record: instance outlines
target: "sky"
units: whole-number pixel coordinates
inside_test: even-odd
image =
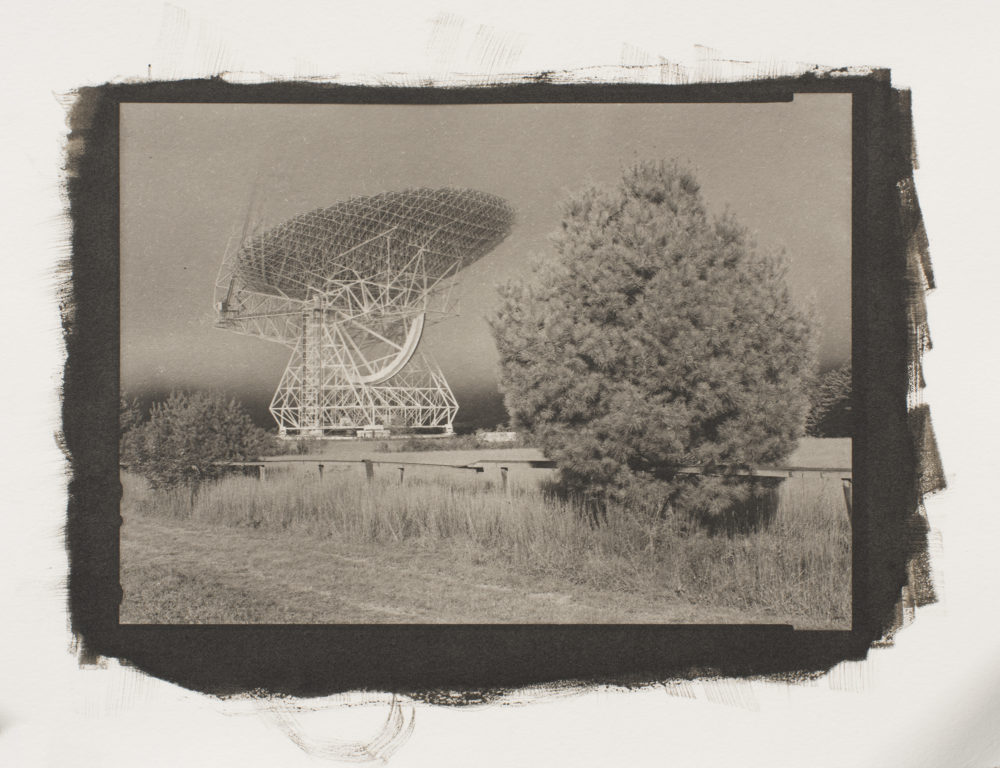
[[[456,424],[494,425],[507,420],[497,390],[497,355],[485,319],[496,305],[496,285],[523,272],[530,257],[551,252],[547,237],[560,225],[560,204],[568,194],[590,184],[614,184],[628,165],[644,160],[677,159],[693,169],[710,212],[732,211],[754,234],[759,247],[783,251],[789,262],[788,282],[794,299],[803,306],[815,305],[821,324],[820,363],[827,368],[850,359],[851,161],[851,97],[847,94],[797,94],[793,102],[768,104],[529,104],[432,106],[391,105],[123,104],[121,110],[121,377],[123,391],[138,397],[160,396],[173,388],[218,388],[239,396],[262,425],[273,426],[265,410],[291,354],[288,347],[214,328],[213,287],[230,238],[239,238],[254,199],[254,224],[265,229],[295,215],[356,196],[417,187],[466,187],[500,195],[515,207],[517,218],[510,235],[490,254],[461,272],[457,294],[460,314],[429,327],[420,348],[440,365],[461,406]]]

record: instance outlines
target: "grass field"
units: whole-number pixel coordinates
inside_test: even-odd
[[[140,478],[124,473],[121,581],[125,592],[120,621],[128,623],[509,623],[711,623],[784,622],[803,628],[846,628],[850,617],[850,533],[839,479],[813,477],[785,479],[769,516],[758,510],[756,528],[710,530],[680,513],[656,522],[638,510],[612,510],[608,524],[594,529],[571,504],[543,492],[548,470],[511,470],[509,495],[500,490],[498,469],[479,474],[447,468],[407,466],[403,486],[392,466],[380,466],[371,485],[359,464],[327,464],[322,480],[313,464],[270,466],[266,483],[239,475],[202,487],[192,507],[187,491],[155,492]],[[365,443],[333,443],[323,454],[328,457],[458,464],[487,459],[536,458],[532,449],[496,449],[376,454]],[[850,466],[850,440],[806,440],[788,463],[803,466]]]

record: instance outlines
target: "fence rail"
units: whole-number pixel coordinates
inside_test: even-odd
[[[535,469],[557,469],[557,463],[549,460],[523,459],[482,459],[465,464],[400,460],[389,460],[362,458],[358,459],[303,458],[297,457],[269,457],[254,461],[232,462],[213,462],[217,466],[247,467],[286,463],[329,464],[360,464],[439,467],[482,472],[485,465],[523,466]],[[702,474],[784,478],[813,474],[835,476],[844,479],[852,479],[852,467],[764,466],[744,466],[732,467],[724,465],[708,466],[676,466],[673,471],[680,474]]]
[[[785,478],[813,474],[824,476],[834,476],[844,479],[852,479],[852,469],[848,467],[763,466],[735,467],[720,466],[709,467],[707,466],[677,466],[672,470],[679,474],[702,474]],[[522,465],[540,469],[557,469],[556,462],[547,460],[483,459],[464,466],[472,467],[485,464]]]
[[[487,464],[499,466],[502,488],[505,493],[510,493],[508,478],[509,469],[513,466],[522,466],[534,469],[557,469],[555,461],[528,459],[483,459],[467,464],[455,464],[401,460],[397,461],[369,459],[326,459],[291,457],[270,457],[254,461],[230,462],[214,462],[213,466],[241,468],[257,467],[259,479],[265,482],[267,465],[286,463],[302,463],[315,464],[322,480],[326,464],[344,464],[363,465],[369,482],[374,480],[376,465],[387,465],[396,467],[399,472],[399,483],[403,485],[406,466],[436,467],[483,473]],[[727,467],[723,466],[681,466],[674,469],[677,474],[707,474],[725,476],[788,478],[817,474],[821,477],[837,477],[841,480],[848,520],[853,519],[853,473],[850,467],[758,466]],[[121,469],[128,469],[127,464],[120,464]]]
[[[261,481],[266,480],[266,470],[268,465],[284,463],[307,463],[317,465],[319,477],[323,478],[325,465],[332,464],[343,464],[364,465],[367,479],[371,482],[374,478],[374,466],[379,465],[388,465],[396,467],[399,472],[399,481],[401,485],[404,481],[405,467],[410,466],[435,467],[470,471],[477,474],[484,473],[484,468],[480,466],[408,461],[389,461],[366,459],[307,459],[295,457],[293,458],[269,458],[256,461],[238,462],[214,462],[213,466],[241,467],[246,468],[255,466],[258,470],[258,476]]]
[[[502,488],[505,493],[509,493],[508,473],[511,467],[520,466],[535,469],[557,469],[556,462],[549,460],[525,459],[483,459],[467,464],[455,464],[401,460],[397,461],[364,458],[360,459],[326,459],[291,457],[271,457],[255,461],[235,462],[214,462],[215,466],[258,468],[258,478],[265,481],[267,465],[286,463],[304,463],[317,465],[319,477],[323,477],[325,464],[343,464],[364,465],[368,482],[374,481],[374,468],[378,465],[389,465],[397,468],[399,472],[399,483],[403,485],[406,466],[413,466],[445,468],[483,473],[486,465],[499,466]],[[674,467],[677,474],[773,478],[787,478],[816,475],[841,479],[847,515],[850,521],[853,517],[853,475],[851,467],[760,466],[692,466]]]
[[[727,476],[787,478],[815,475],[822,477],[838,477],[841,481],[847,515],[850,522],[853,518],[853,473],[851,467],[764,466],[735,467],[715,466],[711,467],[699,466],[680,466],[673,469],[678,474],[705,474]],[[509,466],[520,465],[541,469],[555,469],[558,465],[552,460],[490,460],[479,460],[470,466],[480,466],[486,464],[500,464],[502,483],[505,492],[508,486],[507,474]]]

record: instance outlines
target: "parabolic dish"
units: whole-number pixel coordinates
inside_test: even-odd
[[[475,190],[446,188],[442,189],[418,189],[354,198],[295,217],[244,243],[235,257],[235,272],[246,288],[259,293],[304,300],[312,287],[320,291],[332,280],[361,278],[405,269],[418,254],[423,260],[421,270],[430,277],[446,275],[450,270],[461,269],[489,252],[507,236],[514,219],[514,211],[503,198]]]

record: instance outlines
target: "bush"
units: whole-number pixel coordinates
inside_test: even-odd
[[[665,502],[712,513],[747,497],[749,485],[734,478],[677,475],[671,470],[678,465],[750,465],[785,459],[803,433],[809,405],[807,384],[816,370],[813,322],[793,305],[786,286],[782,259],[757,251],[744,228],[729,215],[710,220],[694,176],[674,164],[645,163],[628,170],[615,188],[587,188],[566,201],[561,230],[553,235],[554,257],[537,261],[528,275],[501,287],[501,305],[490,322],[500,355],[500,383],[515,429],[529,431],[535,444],[557,463],[568,488],[624,500],[655,494]]]
[[[119,427],[119,459],[121,463],[128,465],[136,464],[138,456],[138,438],[144,419],[142,409],[137,399],[128,397],[125,393],[121,391],[120,396]]]
[[[123,444],[128,450],[125,461],[157,489],[196,484],[202,480],[219,477],[224,471],[223,467],[215,466],[215,462],[254,460],[263,452],[269,441],[267,433],[253,423],[238,401],[216,392],[173,392],[165,402],[153,404],[148,422],[131,428],[123,439]]]

